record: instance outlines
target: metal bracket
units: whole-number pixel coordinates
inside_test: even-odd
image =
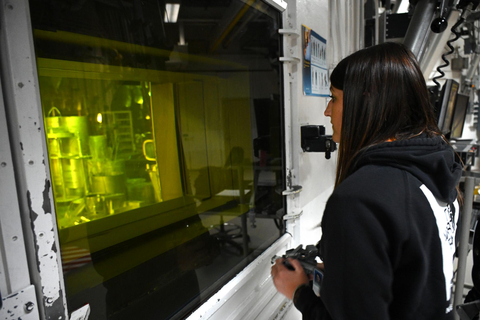
[[[292,36],[299,37],[300,35],[300,34],[297,29],[279,29],[278,32],[280,34],[288,36]]]
[[[299,211],[301,212],[295,213],[295,212],[287,214],[283,216],[283,220],[293,220],[298,218],[303,214],[303,210]]]
[[[295,57],[280,57],[279,60],[281,62],[291,63],[295,63],[295,64],[300,62],[300,59]]]
[[[33,320],[40,319],[37,304],[36,306],[37,301],[36,297],[35,288],[32,284],[26,288],[17,292],[13,293],[6,297],[2,297],[2,302],[3,306],[0,310],[0,319],[14,319]]]
[[[300,193],[303,190],[302,186],[299,185],[295,185],[290,188],[292,189],[289,189],[282,191],[282,195],[291,195]]]

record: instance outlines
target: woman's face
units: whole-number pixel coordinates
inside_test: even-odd
[[[333,131],[332,140],[337,143],[340,142],[342,122],[343,108],[343,90],[338,89],[332,86],[330,87],[331,94],[331,98],[324,113],[325,117],[330,117]]]

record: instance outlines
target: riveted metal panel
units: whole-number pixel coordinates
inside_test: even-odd
[[[13,162],[11,155],[9,137],[7,129],[7,124],[0,80],[0,181],[2,182],[0,186],[0,202],[2,205],[0,212],[0,291],[4,297],[25,287],[30,284],[23,234],[15,182]]]
[[[0,0],[0,45],[2,85],[16,182],[30,273],[37,294],[41,319],[65,319],[67,315],[59,249],[57,227],[55,218],[42,114],[41,109],[35,58],[33,47],[33,39],[27,0]]]
[[[35,320],[39,319],[38,309],[36,300],[35,289],[32,284],[24,289],[18,291],[2,299],[2,307],[0,310],[0,320],[11,320],[15,319],[30,320]]]

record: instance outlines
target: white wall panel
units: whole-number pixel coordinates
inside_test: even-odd
[[[332,154],[332,158],[326,161],[324,153],[304,153],[300,146],[300,127],[307,124],[314,125],[321,125],[325,126],[327,133],[331,133],[331,127],[330,120],[323,115],[326,105],[326,98],[321,97],[307,96],[303,95],[302,70],[302,65],[299,64],[296,90],[297,98],[293,105],[292,116],[296,115],[297,125],[293,132],[293,156],[298,158],[300,184],[304,188],[300,195],[300,204],[303,208],[320,194],[332,185],[334,176],[336,153]],[[328,0],[315,1],[301,0],[297,2],[297,27],[300,31],[302,24],[305,25],[327,40],[327,48],[330,42],[329,39],[329,25],[328,4]],[[309,213],[304,211],[304,215]]]
[[[324,153],[304,153],[300,146],[300,126],[305,125],[325,125],[327,135],[332,133],[330,119],[325,117],[323,113],[326,107],[326,98],[322,97],[307,96],[303,94],[302,71],[303,64],[299,63],[296,71],[294,86],[292,93],[292,160],[294,168],[293,172],[298,175],[293,178],[304,188],[296,197],[297,204],[303,212],[302,216],[297,223],[298,227],[294,230],[300,234],[294,237],[298,242],[305,245],[318,242],[320,235],[320,229],[311,227],[320,223],[323,213],[324,205],[331,192],[334,182],[337,152],[332,153],[331,159],[326,161]],[[308,27],[327,40],[327,52],[332,51],[328,47],[332,43],[329,37],[330,20],[328,0],[313,1],[299,0],[296,4],[296,28],[300,31],[303,24]],[[332,58],[327,55],[328,62]],[[302,57],[301,51],[297,56]],[[300,45],[301,50],[301,39],[299,39]]]

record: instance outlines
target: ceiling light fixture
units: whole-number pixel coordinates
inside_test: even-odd
[[[166,23],[175,23],[177,22],[180,6],[180,4],[176,3],[166,3],[164,19],[165,24]]]

